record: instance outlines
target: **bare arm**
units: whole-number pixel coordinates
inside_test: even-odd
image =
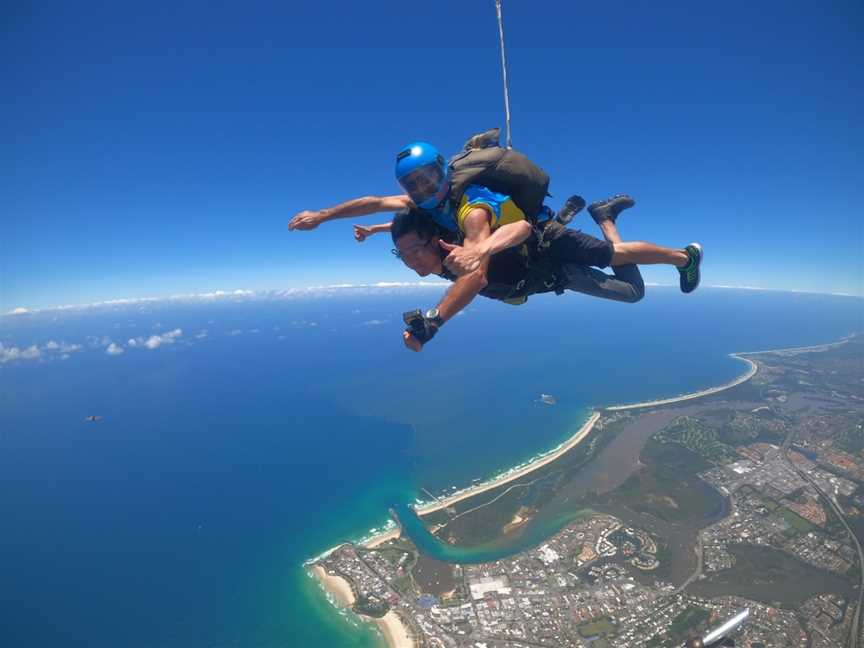
[[[526,220],[505,225],[499,228],[487,238],[473,244],[466,238],[464,247],[440,241],[441,248],[450,252],[444,261],[445,266],[452,272],[458,276],[476,270],[482,262],[487,262],[491,255],[524,242],[532,231],[531,225]]]
[[[446,322],[467,306],[487,284],[486,272],[488,265],[488,257],[480,263],[478,268],[457,278],[453,285],[438,305],[439,316]],[[478,246],[491,236],[491,232],[488,213],[482,209],[474,209],[465,219],[466,246]],[[404,344],[411,350],[418,351],[422,350],[422,344],[407,331],[403,333]]]
[[[404,211],[413,205],[409,197],[403,194],[390,196],[368,196],[347,201],[334,206],[320,210],[305,210],[298,213],[292,218],[288,225],[289,230],[309,230],[314,229],[323,222],[343,218],[362,216],[380,212]]]
[[[353,226],[354,232],[354,238],[360,243],[370,236],[377,233],[389,232],[391,228],[392,222],[385,223],[368,226],[364,226],[356,224]]]
[[[438,305],[439,314],[445,322],[467,306],[488,283],[486,273],[489,259],[487,255],[479,264],[476,269],[460,276]],[[474,248],[485,246],[487,242],[492,236],[488,213],[482,209],[474,209],[466,218],[464,223],[465,231],[465,247]]]

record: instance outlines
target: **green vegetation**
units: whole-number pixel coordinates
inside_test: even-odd
[[[836,426],[835,440],[839,447],[853,454],[857,454],[864,449],[864,416],[857,412],[850,412],[844,415],[838,415],[835,420]]]
[[[613,626],[608,618],[602,618],[579,626],[577,629],[580,635],[585,638],[610,634],[615,632],[615,627]]]
[[[386,601],[374,602],[365,597],[360,597],[355,603],[353,607],[354,611],[360,614],[375,618],[381,618],[389,611],[390,607]]]
[[[701,607],[695,606],[690,606],[678,615],[673,620],[670,627],[670,632],[677,636],[683,637],[692,632],[709,618],[709,612]]]
[[[797,534],[802,535],[810,532],[815,529],[814,525],[809,522],[792,511],[784,507],[778,510],[777,512],[790,526]]]
[[[410,559],[413,554],[413,552],[392,547],[388,547],[386,548],[378,549],[377,553],[389,563],[394,566],[399,564],[408,555],[408,559],[405,564],[410,564]]]
[[[735,595],[790,609],[796,609],[809,598],[822,592],[830,592],[849,597],[853,591],[852,583],[846,578],[808,564],[783,551],[766,547],[747,545],[733,545],[728,548],[737,560],[733,567],[711,575],[708,579],[697,581],[690,586],[691,593],[708,598],[719,596]]]
[[[647,443],[640,456],[643,463],[650,464],[659,464],[665,466],[680,475],[696,475],[714,467],[697,453],[675,443],[661,443],[652,438]]]
[[[391,582],[391,586],[398,592],[404,596],[413,592],[413,584],[410,576],[404,575],[406,576],[399,576]]]
[[[695,476],[696,471],[691,467],[687,469],[691,461],[700,461],[698,455],[679,446],[664,446],[651,439],[641,455],[646,467],[633,475],[620,487],[612,492],[613,500],[638,512],[649,514],[663,521],[697,525],[718,509],[722,499],[720,495]],[[658,462],[658,457],[664,461]]]
[[[701,419],[693,417],[681,417],[676,419],[655,437],[660,443],[676,443],[698,454],[714,464],[723,464],[735,460],[739,457],[732,447],[718,440],[718,431],[710,427]]]

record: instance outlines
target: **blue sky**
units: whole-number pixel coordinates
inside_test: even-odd
[[[367,194],[397,193],[392,171],[395,152],[412,139],[427,139],[449,155],[472,133],[504,122],[493,1],[422,3],[369,2],[287,3],[41,3],[4,8],[0,28],[0,72],[5,94],[0,106],[0,276],[0,310],[112,299],[217,290],[286,288],[343,282],[410,281],[414,276],[389,255],[386,236],[356,244],[348,221],[326,224],[314,232],[287,232],[286,223],[295,212]],[[864,12],[861,2],[597,3],[511,2],[504,7],[511,80],[514,144],[548,170],[555,209],[572,192],[593,200],[615,193],[630,192],[639,204],[619,221],[623,237],[679,247],[697,239],[706,247],[705,284],[864,294],[860,189],[864,184],[861,126]],[[649,268],[647,280],[673,284],[677,275],[668,268]],[[595,225],[582,214],[574,224],[596,234]]]

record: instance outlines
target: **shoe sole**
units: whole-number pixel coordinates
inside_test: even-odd
[[[701,265],[704,260],[704,250],[700,243],[694,242],[687,246],[688,248],[692,247],[697,249],[699,254],[699,258],[698,265],[699,272],[697,280],[694,286],[690,290],[686,291],[681,290],[687,294],[691,293],[698,288],[701,282]]]
[[[619,194],[603,200],[592,203],[590,204],[587,209],[592,218],[598,225],[607,220],[611,220],[614,224],[617,220],[617,216],[626,209],[632,208],[636,203],[634,199],[630,196],[625,194]],[[595,215],[594,211],[620,198],[626,198],[629,200],[631,204],[621,208],[618,213],[613,216],[599,216]]]
[[[562,208],[561,212],[564,212],[569,206],[571,209],[571,213],[567,214],[563,219],[560,212],[556,219],[556,220],[563,225],[569,224],[572,220],[585,206],[585,201],[579,196],[579,200],[571,202],[571,198],[567,200]],[[579,208],[573,208],[574,202]]]

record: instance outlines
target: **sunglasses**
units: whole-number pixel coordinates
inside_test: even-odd
[[[391,253],[398,259],[403,260],[407,256],[412,256],[421,250],[428,247],[432,242],[431,238],[423,243],[413,245],[401,251],[395,248],[391,249]]]

